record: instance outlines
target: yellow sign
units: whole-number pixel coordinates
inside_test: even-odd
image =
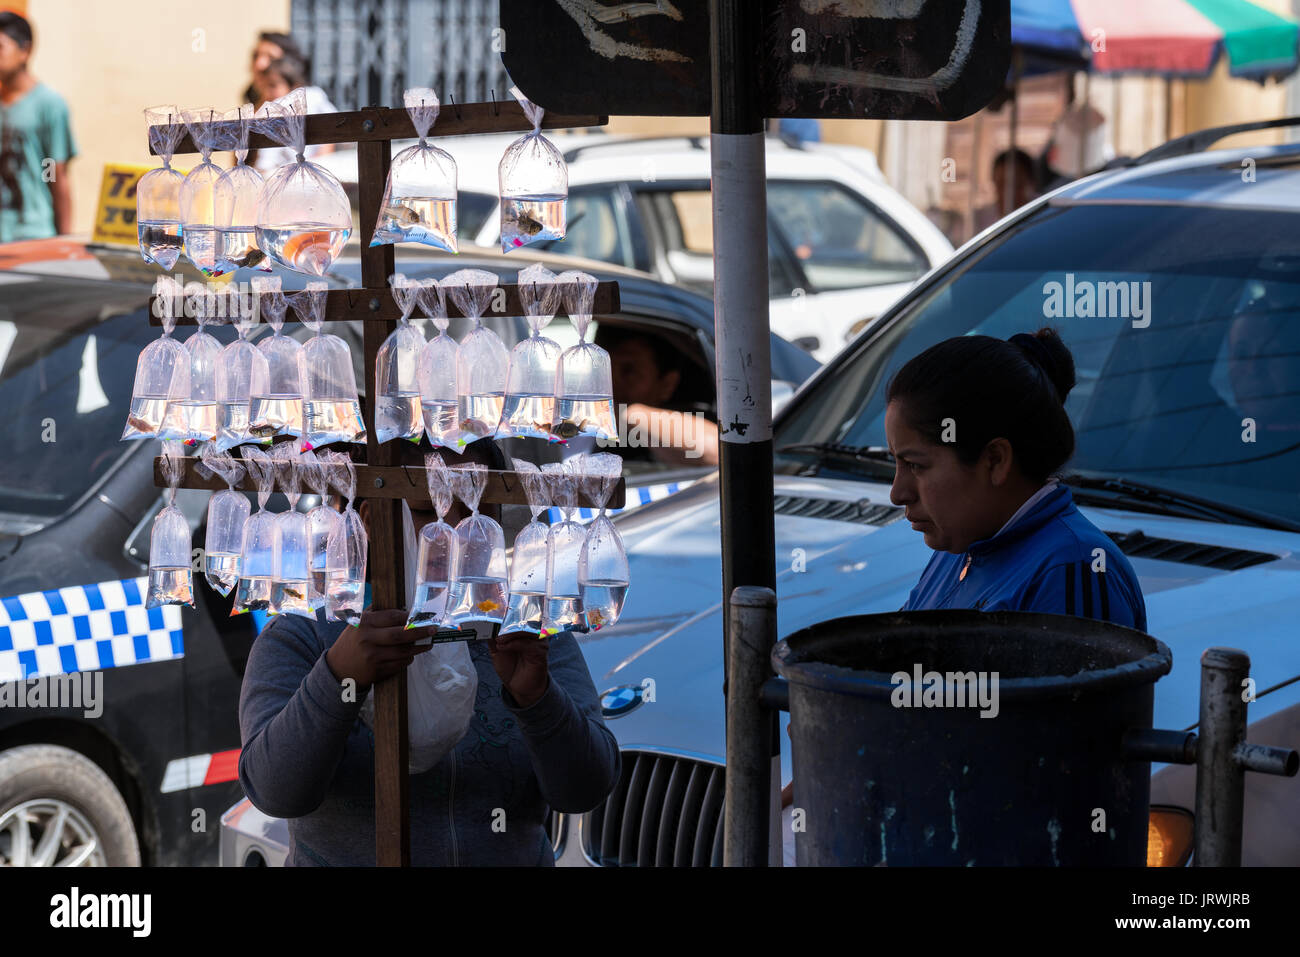
[[[138,234],[136,220],[136,187],[138,180],[152,167],[124,164],[105,164],[92,238],[92,242],[137,246]]]

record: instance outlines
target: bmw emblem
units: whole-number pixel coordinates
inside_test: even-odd
[[[622,717],[636,709],[643,703],[642,696],[642,687],[638,685],[624,685],[608,690],[601,695],[600,701],[603,717],[608,718]]]

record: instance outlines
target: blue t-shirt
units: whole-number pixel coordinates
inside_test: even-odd
[[[39,83],[13,104],[0,106],[0,242],[44,238],[56,235],[53,200],[50,189],[55,164],[64,163],[76,155],[67,105],[61,96],[48,86]]]
[[[1119,548],[1076,509],[1068,486],[1058,485],[1011,525],[989,539],[974,543],[964,555],[935,551],[902,610],[975,608],[982,610],[1028,611],[1093,618],[1147,631],[1146,609],[1136,574]]]

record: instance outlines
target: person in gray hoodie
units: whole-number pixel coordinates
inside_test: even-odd
[[[583,813],[601,804],[620,778],[620,760],[616,740],[604,724],[596,691],[578,643],[570,632],[545,638],[519,634],[468,643],[479,684],[468,732],[436,766],[409,778],[411,861],[414,866],[554,865],[547,827],[550,812]],[[255,640],[244,676],[239,707],[242,744],[238,778],[251,803],[266,814],[288,819],[290,849],[286,865],[375,865],[374,738],[358,715],[374,681],[401,673],[422,650],[413,645],[434,629],[405,629],[405,610],[365,611],[359,627],[291,615],[277,615]],[[500,450],[487,439],[472,443],[462,457],[443,451],[449,465],[474,460],[497,469],[508,467]],[[424,448],[397,442],[407,464],[423,466]],[[411,508],[416,530],[435,519],[433,512]],[[466,514],[458,501],[447,519],[452,525]],[[346,678],[356,681],[356,694],[347,694]],[[365,521],[369,505],[362,501],[360,512]],[[481,511],[499,518],[491,505]]]

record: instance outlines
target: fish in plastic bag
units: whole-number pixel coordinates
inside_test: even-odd
[[[502,251],[507,252],[532,244],[565,239],[566,232],[566,209],[568,190],[568,174],[563,155],[540,131],[544,110],[530,101],[516,87],[511,89],[534,129],[509,145],[499,165],[500,227]]]
[[[392,161],[375,229],[369,246],[409,242],[420,243],[453,253],[457,253],[457,166],[451,155],[427,142],[427,133],[436,121],[440,105],[437,95],[430,87],[406,89],[403,100],[419,138],[418,144],[401,151]]]

